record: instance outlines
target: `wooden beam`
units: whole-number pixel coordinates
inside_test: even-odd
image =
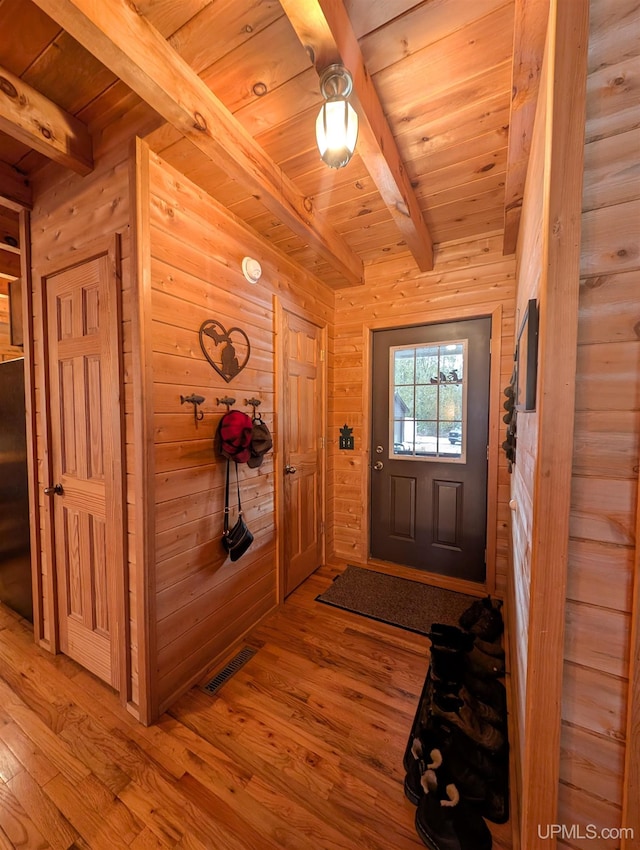
[[[32,196],[31,189],[26,176],[22,174],[16,169],[4,162],[0,162],[0,204],[18,212],[22,209],[32,209]]]
[[[86,175],[93,169],[92,146],[91,138],[85,125],[7,70],[0,66],[0,129],[16,139],[58,163],[82,175]]]
[[[0,279],[10,280],[20,277],[20,252],[16,253],[11,251],[5,251],[0,245]]]
[[[421,271],[433,270],[433,247],[432,240],[374,85],[367,71],[359,45],[342,0],[281,0],[282,7],[320,75],[327,66],[335,62],[341,62],[352,74],[354,89],[352,98],[359,117],[358,152],[408,246]]]
[[[207,86],[149,22],[139,14],[134,4],[124,0],[104,0],[100,4],[90,0],[36,0],[36,4],[69,32],[79,42],[206,155],[224,167],[229,175],[248,188],[251,193],[335,268],[350,286],[363,283],[363,263],[314,208],[312,199],[304,196]]]
[[[515,253],[517,241],[536,110],[549,13],[550,0],[516,0],[515,7],[513,62],[512,77],[512,93],[505,188],[505,206],[503,255]]]
[[[12,210],[5,208],[0,205],[0,247],[6,249],[19,253],[20,236],[19,229],[19,217],[18,213]]]

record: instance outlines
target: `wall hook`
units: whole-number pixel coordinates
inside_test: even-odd
[[[224,397],[215,399],[218,405],[223,404],[227,407],[227,411],[229,411],[230,407],[235,403],[236,399],[228,396]]]
[[[254,417],[256,413],[256,408],[263,402],[259,399],[255,398],[251,398],[249,399],[245,399],[245,405],[254,407]]]
[[[180,396],[181,404],[188,403],[193,404],[194,418],[196,429],[198,421],[202,421],[204,418],[204,412],[197,407],[204,402],[205,398],[196,394],[192,394],[188,396]]]

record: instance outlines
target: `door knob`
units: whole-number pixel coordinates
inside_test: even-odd
[[[295,474],[297,471],[297,467],[292,465],[287,464],[285,467],[285,473],[288,474]]]
[[[44,495],[63,495],[63,489],[62,485],[58,483],[52,486],[46,487],[44,489]]]
[[[383,469],[384,464],[383,463],[382,461],[376,461],[378,462],[374,463],[373,468],[378,471]]]

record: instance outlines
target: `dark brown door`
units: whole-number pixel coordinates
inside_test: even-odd
[[[484,318],[375,332],[373,342],[373,420],[371,458],[371,556],[460,579],[484,583],[485,573],[488,413],[491,319]]]

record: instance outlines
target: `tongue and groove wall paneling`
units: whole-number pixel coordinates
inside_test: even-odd
[[[517,327],[519,328],[529,299],[537,298],[540,317],[539,327],[536,410],[532,413],[519,410],[517,456],[512,490],[515,501],[513,544],[514,587],[512,592],[511,633],[517,636],[512,665],[516,667],[516,710],[521,806],[520,839],[523,847],[534,850],[556,845],[558,837],[546,838],[544,825],[557,823],[560,818],[558,792],[561,740],[562,647],[565,635],[565,602],[571,498],[571,462],[573,434],[579,275],[580,215],[587,59],[588,1],[580,0],[570,4],[551,0],[541,83],[522,213],[518,253]]]
[[[153,556],[156,657],[153,708],[161,711],[223,656],[265,614],[277,604],[274,452],[270,452],[259,469],[239,468],[243,510],[256,540],[239,562],[230,563],[221,545],[225,464],[214,454],[213,435],[225,408],[216,404],[216,398],[228,395],[236,398],[235,406],[250,413],[243,400],[254,396],[262,400],[260,411],[276,438],[273,295],[277,295],[287,307],[307,310],[323,324],[333,321],[333,293],[265,242],[157,155],[149,154],[149,190],[151,317],[149,354],[152,370],[155,547]],[[226,328],[241,327],[251,340],[251,354],[246,368],[227,385],[204,358],[197,333],[204,319],[217,318]],[[243,256],[258,258],[264,273],[257,285],[248,284],[240,270]],[[194,392],[203,396],[204,419],[195,427],[191,406],[180,406],[179,396]]]
[[[501,327],[493,330],[501,341],[498,386],[492,405],[502,411],[502,388],[508,384],[513,366],[515,259],[502,257],[498,234],[488,234],[485,239],[460,241],[438,246],[434,271],[422,274],[417,271],[411,257],[407,255],[367,266],[365,286],[348,291],[336,291],[336,321],[329,348],[329,381],[332,388],[329,401],[329,442],[331,483],[329,497],[333,551],[338,558],[367,562],[369,550],[368,528],[369,388],[368,336],[372,327],[400,327],[411,324],[446,321],[466,316],[488,315],[501,308]],[[507,525],[509,480],[504,453],[496,452],[490,459],[490,477],[495,474],[497,501],[494,493],[491,499],[495,512],[494,527],[488,530],[488,538],[495,540],[495,564],[489,565],[489,572],[495,569],[495,589],[502,594],[506,587],[507,565]],[[338,430],[346,421],[353,429],[356,451],[345,453],[338,450]]]
[[[565,666],[559,808],[561,822],[634,829],[636,843],[640,835],[638,727],[640,709],[637,632],[632,633],[632,619],[638,620],[637,592],[634,610],[634,579],[638,581],[636,522],[640,426],[638,311],[640,284],[640,159],[638,86],[640,7],[636,0],[591,0],[585,141],[575,430],[566,617]],[[636,847],[629,836],[621,842],[601,840],[601,847]],[[569,841],[570,846],[587,847],[593,841]]]
[[[514,738],[511,742],[511,754],[518,791],[522,793],[522,766],[525,742],[525,721],[531,575],[531,541],[533,516],[534,486],[538,431],[538,411],[531,411],[524,414],[517,414],[517,456],[510,480],[513,511],[510,516],[512,569],[509,574],[507,615],[509,624],[511,664],[512,710]],[[517,319],[515,329],[517,333],[528,299],[539,299],[540,279],[545,264],[543,232],[544,224],[544,191],[545,133],[548,120],[546,98],[539,96],[528,165],[527,188],[521,214],[517,258]],[[548,84],[547,65],[543,64],[539,91],[544,92]],[[516,342],[514,338],[510,344],[513,351]]]

